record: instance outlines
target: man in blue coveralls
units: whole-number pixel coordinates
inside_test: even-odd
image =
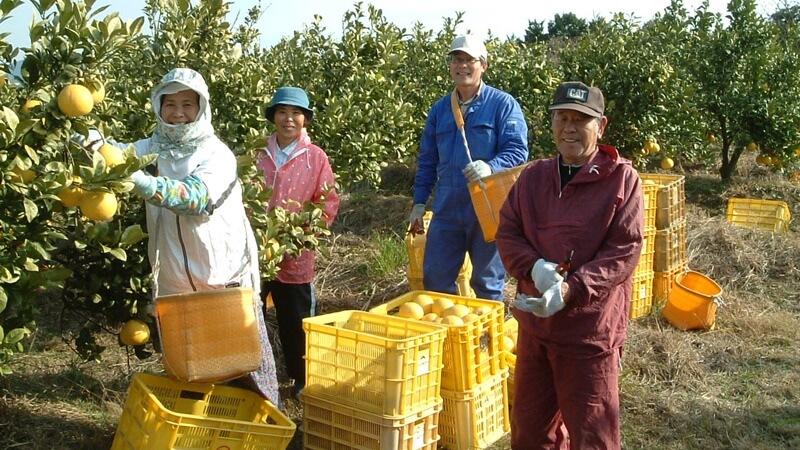
[[[473,271],[470,283],[478,298],[502,300],[506,272],[494,242],[486,242],[472,204],[467,184],[496,172],[502,171],[526,162],[529,155],[527,143],[527,125],[519,103],[509,94],[483,83],[482,76],[488,67],[486,46],[472,34],[454,38],[448,55],[450,74],[454,81],[458,107],[464,120],[467,146],[458,127],[450,92],[435,102],[429,112],[421,140],[413,195],[414,203],[409,220],[409,228],[420,232],[427,201],[436,188],[432,205],[433,215],[427,235],[423,269],[423,284],[426,290],[455,294],[457,290],[456,281],[464,261],[465,253],[469,253]]]

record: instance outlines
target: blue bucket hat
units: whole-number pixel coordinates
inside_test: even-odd
[[[270,104],[266,109],[266,117],[269,121],[274,123],[274,119],[275,111],[279,105],[294,106],[300,108],[305,114],[309,121],[313,118],[313,111],[309,107],[309,100],[306,92],[302,89],[297,87],[285,86],[277,89],[272,99]]]

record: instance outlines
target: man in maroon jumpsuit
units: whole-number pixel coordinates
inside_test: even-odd
[[[567,82],[559,85],[549,108],[552,112],[552,128],[558,152],[553,158],[536,161],[522,172],[503,207],[496,239],[499,252],[507,271],[519,281],[513,313],[519,324],[511,445],[513,449],[617,449],[621,448],[618,379],[622,349],[626,339],[633,275],[640,256],[643,234],[643,198],[638,172],[612,146],[598,144],[608,121],[604,114],[604,99],[601,90],[579,82]]]

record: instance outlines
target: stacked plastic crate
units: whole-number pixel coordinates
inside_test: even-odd
[[[654,274],[653,265],[655,246],[657,199],[658,186],[653,182],[642,179],[642,184],[644,211],[644,226],[643,243],[639,262],[634,271],[629,319],[635,319],[649,313],[652,307],[652,290]]]
[[[296,428],[295,424],[274,405],[255,392],[239,388],[208,383],[187,383],[175,381],[167,377],[139,372],[133,377],[111,448],[112,450],[159,449],[203,450],[208,449],[266,449],[285,450],[290,443]]]
[[[507,381],[508,377],[505,355],[502,347],[504,327],[504,304],[499,302],[427,291],[413,291],[373,308],[370,312],[389,315],[404,303],[412,301],[419,295],[424,294],[436,298],[448,299],[457,305],[464,305],[473,311],[480,309],[481,313],[477,318],[461,325],[443,325],[446,330],[443,353],[444,359],[441,394],[443,405],[439,423],[440,447],[453,450],[462,449],[487,449],[510,430],[510,424]]]
[[[654,275],[652,289],[654,306],[663,306],[667,299],[675,278],[678,273],[686,270],[688,263],[686,248],[687,224],[686,226],[684,176],[680,175],[656,174],[640,174],[641,179],[646,183],[648,179],[657,185],[655,231],[655,247],[653,265]]]
[[[441,383],[446,330],[442,325],[361,311],[342,311],[304,319],[303,324],[306,335],[306,386],[301,394],[304,410],[303,420],[304,448],[321,450],[340,449],[384,450],[413,449],[435,450],[438,446],[440,414],[442,410]]]
[[[426,240],[426,234],[413,234],[408,232],[405,239],[409,260],[409,264],[407,273],[409,285],[411,291],[420,290],[424,290],[423,279],[423,265]],[[465,255],[465,259],[456,281],[458,294],[462,296],[476,297],[470,285],[470,280],[472,273],[472,267],[469,255]],[[423,217],[424,230],[428,230],[432,216],[432,211],[426,211]]]

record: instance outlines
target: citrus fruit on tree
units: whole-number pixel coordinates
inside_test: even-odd
[[[122,150],[117,147],[107,143],[104,143],[98,151],[104,158],[106,163],[106,166],[110,168],[120,164],[124,163],[126,159]]]
[[[14,175],[11,180],[13,182],[20,182],[26,184],[32,181],[36,176],[36,172],[30,169],[20,169],[18,166],[11,170]]]
[[[669,157],[665,157],[667,158],[662,159],[660,163],[660,167],[665,170],[673,169],[674,165],[674,161]]]
[[[83,215],[92,220],[99,221],[103,221],[111,219],[116,213],[118,204],[116,196],[113,192],[97,190],[99,191],[89,191],[85,193],[80,201],[79,206]]]
[[[84,195],[85,191],[80,187],[78,185],[81,181],[80,177],[72,177],[72,184],[64,187],[58,191],[57,195],[60,199],[63,206],[68,207],[75,207],[80,205],[80,202]]]
[[[57,100],[58,106],[62,113],[69,117],[79,117],[88,114],[92,109],[94,105],[94,100],[92,94],[88,88],[79,84],[71,84],[64,87],[59,94]]]
[[[757,143],[756,145],[753,141],[746,146],[746,150],[752,152],[756,150],[757,148]]]
[[[135,346],[142,345],[148,342],[150,338],[150,330],[147,324],[137,319],[131,319],[125,323],[120,331],[120,341],[127,346]]]
[[[23,105],[19,111],[23,114],[27,114],[33,108],[41,105],[41,101],[40,101],[36,99],[28,99]]]
[[[771,159],[769,156],[765,155],[758,155],[755,160],[757,164],[766,165],[770,165],[771,163]]]
[[[92,81],[88,81],[82,84],[84,86],[89,90],[92,95],[94,105],[101,103],[105,98],[106,93],[104,85],[101,83]]]

